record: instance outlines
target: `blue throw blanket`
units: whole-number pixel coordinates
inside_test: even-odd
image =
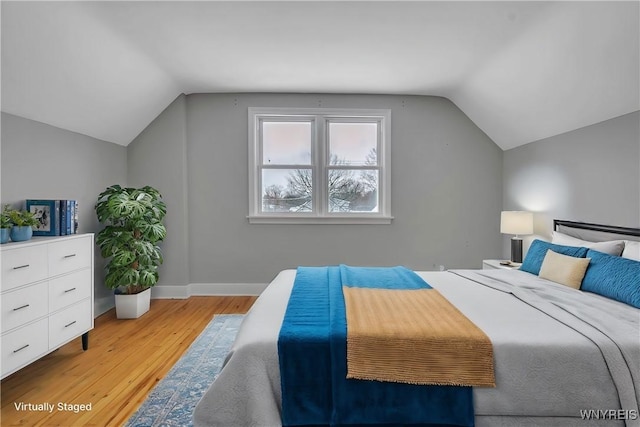
[[[342,286],[399,289],[431,288],[420,277],[406,268],[350,267],[342,265],[338,267],[298,267],[296,278],[278,340],[278,347],[282,394],[282,421],[284,426],[307,425],[372,425],[457,426],[474,426],[474,415],[471,387],[430,386],[347,379],[346,340],[347,331],[345,307]]]

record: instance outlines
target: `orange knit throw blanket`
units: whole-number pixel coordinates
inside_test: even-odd
[[[492,343],[486,335],[435,289],[399,290],[363,288],[343,286],[346,309],[347,329],[347,378],[416,384],[475,386],[495,387]]]

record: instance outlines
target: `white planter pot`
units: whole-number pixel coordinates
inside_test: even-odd
[[[117,294],[115,295],[116,315],[118,319],[133,319],[138,318],[148,311],[150,307],[150,300],[151,290],[150,288],[138,294],[129,295]]]

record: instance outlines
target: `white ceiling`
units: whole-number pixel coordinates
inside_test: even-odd
[[[2,2],[1,110],[122,145],[128,145],[179,93],[249,92],[362,93],[435,95],[449,98],[504,150],[585,126],[640,109],[639,2],[505,2],[325,2],[214,1]]]

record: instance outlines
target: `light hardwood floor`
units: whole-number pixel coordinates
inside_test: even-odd
[[[89,333],[89,349],[83,353],[79,338],[6,378],[1,382],[1,413],[0,426],[122,426],[135,411],[158,381],[162,379],[209,322],[215,314],[246,313],[257,297],[240,297],[192,297],[186,300],[151,300],[151,311],[136,320],[116,320],[114,309],[97,318],[94,329]],[[20,402],[35,404],[50,403],[57,406],[58,402],[69,404],[91,404],[91,411],[77,412],[55,410],[51,413],[15,409]]]

